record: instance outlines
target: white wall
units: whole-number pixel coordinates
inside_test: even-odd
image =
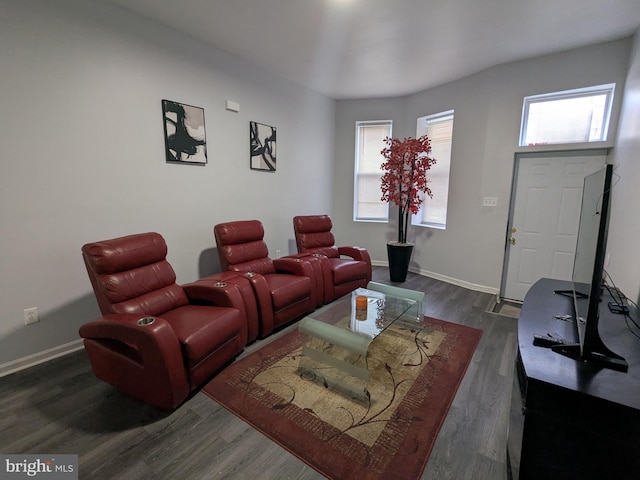
[[[269,249],[287,253],[293,237],[292,217],[297,214],[331,211],[332,199],[334,101],[284,80],[217,50],[112,7],[81,0],[0,2],[0,64],[2,68],[0,95],[0,252],[0,364],[78,339],[77,327],[99,314],[79,251],[84,243],[143,231],[158,231],[166,237],[170,260],[181,283],[194,280],[219,269],[212,228],[218,222],[254,218],[264,222]],[[204,108],[209,162],[206,166],[175,165],[165,163],[161,99],[169,99]],[[249,170],[248,146],[249,120],[278,127],[276,174]],[[36,306],[40,308],[41,323],[25,327],[22,309]],[[240,103],[240,114],[224,111],[226,98]]]
[[[616,146],[612,155],[614,166],[613,186],[611,195],[612,201],[608,246],[607,250],[610,255],[610,264],[605,267],[615,283],[629,298],[638,303],[640,298],[640,217],[638,210],[640,202],[640,32],[636,34],[627,78]]]
[[[338,101],[336,105],[336,168],[334,176],[336,199],[343,207],[334,206],[335,230],[348,232],[347,241],[364,243],[377,263],[386,263],[386,241],[395,238],[397,219],[397,207],[390,207],[391,222],[387,224],[352,222],[353,148],[355,121],[385,118],[394,119],[394,137],[415,136],[416,121],[418,117],[451,109],[455,110],[448,218],[446,231],[412,226],[409,230],[409,240],[416,243],[410,269],[484,291],[499,291],[504,259],[504,249],[515,152],[519,150],[518,142],[523,96],[614,82],[618,85],[609,138],[615,139],[618,116],[630,52],[631,39],[617,41],[502,65],[461,80],[405,97],[397,98]],[[498,206],[493,208],[482,207],[482,196],[498,196]]]

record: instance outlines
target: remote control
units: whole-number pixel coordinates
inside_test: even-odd
[[[537,346],[547,347],[551,347],[555,345],[562,345],[567,343],[566,340],[562,339],[558,337],[553,337],[545,335],[534,334],[533,344]]]

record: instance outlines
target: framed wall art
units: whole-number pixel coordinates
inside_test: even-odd
[[[165,139],[166,161],[176,163],[207,164],[205,123],[204,118],[204,109],[168,100],[162,100]]]
[[[273,127],[252,121],[250,124],[250,169],[276,172],[276,127]]]

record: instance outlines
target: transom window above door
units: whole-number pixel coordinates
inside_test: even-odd
[[[524,98],[519,146],[529,146],[551,144],[563,144],[606,141],[613,98],[616,84],[608,84],[596,86],[530,96]]]

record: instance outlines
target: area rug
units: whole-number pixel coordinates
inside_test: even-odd
[[[324,381],[322,369],[314,376],[298,368],[304,363],[302,344],[304,340],[297,330],[293,330],[252,354],[226,368],[203,388],[204,393],[328,478],[337,480],[346,478],[375,479],[401,478],[405,480],[416,479],[421,476],[439,431],[482,334],[480,330],[426,317],[422,323],[393,325],[371,343],[368,357],[369,379],[364,396],[350,395],[332,388]]]

